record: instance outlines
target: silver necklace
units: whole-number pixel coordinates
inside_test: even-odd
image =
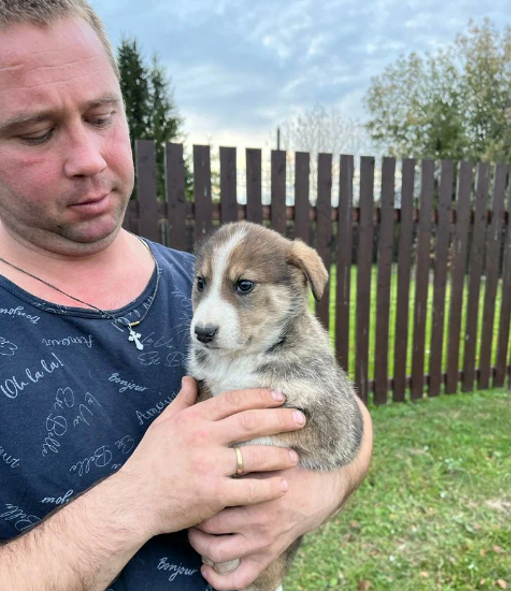
[[[160,269],[157,261],[150,247],[140,237],[139,239],[149,251],[154,261],[157,275],[155,288],[148,306],[143,316],[138,320],[133,322],[121,321],[121,319],[96,306],[71,295],[41,278],[27,271],[0,257],[0,261],[22,273],[44,284],[69,298],[87,306],[102,314],[106,318],[113,320],[118,325],[128,328],[129,334],[128,340],[134,343],[138,350],[143,350],[144,346],[140,340],[142,334],[133,330],[133,328],[141,324],[148,314],[156,297],[158,291],[160,278]]]

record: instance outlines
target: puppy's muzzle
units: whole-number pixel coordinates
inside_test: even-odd
[[[194,331],[197,338],[201,343],[208,344],[212,342],[215,338],[218,332],[219,327],[208,324],[204,325],[196,325]]]

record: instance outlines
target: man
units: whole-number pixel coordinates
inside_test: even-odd
[[[192,279],[192,256],[144,242],[120,228],[133,184],[132,156],[115,63],[100,21],[85,0],[0,0],[0,543],[0,577],[2,588],[23,591],[206,589],[239,589],[248,585],[294,538],[316,527],[337,510],[367,472],[372,446],[370,417],[362,405],[366,433],[357,461],[335,474],[310,473],[296,468],[296,458],[287,450],[262,446],[243,446],[244,479],[232,479],[238,465],[232,443],[303,427],[304,418],[282,406],[283,397],[266,390],[232,393],[195,405],[195,381],[182,375],[190,311],[189,295]],[[221,576],[205,565],[194,550],[215,562],[241,558],[241,565],[233,573]]]

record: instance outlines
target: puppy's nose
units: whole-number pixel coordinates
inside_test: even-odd
[[[216,335],[219,327],[208,324],[206,325],[196,325],[194,331],[199,341],[206,344],[212,342]]]

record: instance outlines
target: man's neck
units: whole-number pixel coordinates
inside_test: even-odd
[[[122,233],[126,233],[121,230],[97,243],[83,244],[75,244],[72,240],[67,240],[62,237],[54,237],[53,233],[47,235],[43,232],[36,234],[36,239],[28,239],[22,234],[0,220],[0,254],[6,254],[20,263],[30,263],[35,259],[50,265],[54,261],[63,263],[68,262],[75,263],[79,261],[100,260],[108,253],[109,247],[113,245]]]
[[[152,258],[145,247],[136,237],[121,229],[110,244],[106,248],[88,255],[74,256],[57,253],[27,243],[10,234],[5,227],[0,225],[0,257],[24,271],[19,271],[0,261],[0,274],[30,293],[45,300],[64,305],[80,307],[80,303],[63,295],[56,290],[26,274],[29,273],[72,296],[77,297],[102,309],[113,309],[121,307],[134,299],[142,292],[150,278],[154,267]]]

